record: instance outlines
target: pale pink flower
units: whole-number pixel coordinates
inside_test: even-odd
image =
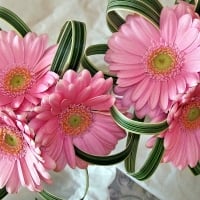
[[[164,135],[164,146],[165,150],[163,158],[163,162],[172,162],[177,168],[182,169],[189,165],[190,167],[194,167],[200,159],[200,84],[194,88],[190,89],[190,91],[182,97],[182,99],[175,103],[172,107],[169,112],[168,119],[169,126],[168,130],[164,132],[163,137]]]
[[[79,73],[69,70],[68,70],[57,84],[53,93],[42,100],[41,105],[36,108],[35,110],[37,114],[35,118],[30,121],[30,125],[37,133],[35,138],[36,142],[42,145],[42,152],[47,154],[57,162],[56,171],[62,170],[67,164],[74,169],[77,166],[81,168],[87,167],[88,163],[87,163],[80,159],[75,154],[74,145],[84,151],[91,154],[98,155],[104,155],[108,154],[113,150],[119,139],[123,138],[125,135],[124,131],[116,125],[111,116],[109,110],[114,103],[114,97],[108,93],[112,87],[112,80],[111,78],[104,80],[102,72],[98,72],[92,78],[88,70],[84,70]]]
[[[48,38],[47,35],[42,35],[38,36],[34,33],[27,33],[25,37],[23,38],[18,35],[13,31],[6,32],[4,31],[0,31],[0,94],[0,106],[8,106],[16,110],[21,111],[30,111],[32,107],[38,104],[45,93],[47,93],[49,88],[58,80],[58,76],[54,72],[50,72],[50,66],[56,50],[56,46],[51,46],[47,49],[47,42]]]
[[[123,105],[129,108],[134,106],[137,116],[142,118],[146,115],[153,117],[157,115],[161,112],[167,112],[173,101],[177,99],[177,96],[184,93],[188,88],[196,85],[199,81],[200,61],[199,56],[200,58],[200,36],[198,26],[199,20],[194,18],[189,14],[185,14],[180,17],[176,17],[176,11],[171,8],[163,8],[160,17],[160,29],[156,28],[154,25],[142,17],[137,15],[129,15],[127,18],[126,23],[121,26],[118,32],[114,33],[111,37],[108,42],[109,49],[105,56],[105,60],[109,63],[109,67],[112,72],[116,74],[118,78],[115,90],[116,94],[121,96]]]
[[[50,176],[46,170],[44,166],[44,161],[41,156],[40,149],[35,146],[35,142],[33,141],[34,133],[24,121],[21,117],[16,115],[10,108],[1,108],[0,111],[0,172],[0,188],[6,187],[8,193],[17,193],[21,185],[25,187],[32,191],[42,191],[42,181],[49,183],[51,182]],[[51,168],[51,163],[46,163],[47,167]]]

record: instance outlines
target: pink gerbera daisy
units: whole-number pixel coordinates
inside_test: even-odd
[[[34,135],[33,131],[23,122],[21,117],[15,115],[13,111],[8,108],[1,108],[0,111],[0,172],[0,188],[6,187],[7,192],[12,193],[18,192],[20,186],[24,186],[33,191],[42,191],[41,180],[47,182],[51,182],[50,177],[45,168],[43,159],[40,154],[40,149],[36,148],[33,140],[31,139]],[[48,163],[45,164],[48,166]],[[48,167],[51,168],[51,166]]]
[[[38,36],[34,33],[29,33],[23,38],[18,35],[12,31],[7,32],[3,31],[0,31],[0,97],[0,106],[5,105],[11,107],[16,110],[23,111],[30,111],[32,105],[37,105],[42,97],[48,90],[56,81],[58,77],[54,72],[50,72],[49,69],[56,50],[56,46],[52,46],[47,49],[47,35]]]
[[[109,48],[105,56],[105,60],[109,63],[110,70],[116,74],[118,78],[115,90],[116,94],[122,96],[122,102],[125,106],[134,108],[138,117],[143,117],[146,115],[154,116],[161,112],[167,112],[173,101],[176,100],[178,94],[182,94],[186,91],[188,87],[195,86],[199,81],[198,73],[200,70],[200,42],[199,27],[200,21],[189,14],[177,17],[175,9],[167,8],[163,8],[160,17],[160,29],[158,29],[151,23],[139,15],[129,15],[127,18],[126,23],[122,25],[118,32],[114,33],[108,42]]]
[[[73,168],[77,166],[81,168],[87,167],[87,163],[75,156],[74,145],[86,152],[97,155],[104,155],[108,154],[113,150],[119,139],[123,138],[125,135],[124,131],[116,125],[109,112],[110,107],[114,104],[114,97],[109,94],[109,91],[112,87],[112,79],[110,78],[106,80],[103,78],[103,74],[99,72],[92,78],[88,70],[84,70],[79,73],[69,70],[64,75],[62,80],[57,83],[55,90],[52,94],[43,99],[40,106],[34,110],[38,113],[35,118],[31,120],[30,125],[37,133],[35,138],[36,142],[42,145],[43,152],[47,154],[56,161],[57,165],[55,170],[59,171],[64,168],[67,163]]]
[[[169,128],[164,134],[164,143],[165,151],[163,159],[164,162],[171,162],[180,169],[182,169],[189,165],[190,167],[194,167],[200,159],[200,85],[199,85],[192,89],[185,95],[184,95],[182,99],[173,105],[169,112],[168,118]]]

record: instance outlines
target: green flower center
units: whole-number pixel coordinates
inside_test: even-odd
[[[21,151],[22,153],[24,147],[23,142],[24,144],[23,139],[21,135],[18,131],[13,129],[12,127],[7,127],[8,126],[4,127],[0,127],[0,148],[1,152],[2,152],[8,155],[13,155],[15,156],[21,154]]]
[[[148,54],[144,56],[144,63],[146,67],[147,73],[154,79],[162,80],[166,80],[172,77],[175,77],[181,70],[183,61],[182,54],[178,53],[178,50],[173,47],[167,46],[157,46],[159,47],[154,47],[149,49],[147,53]]]
[[[25,84],[25,77],[21,74],[16,74],[11,78],[10,83],[10,85],[15,89],[23,87]]]
[[[8,134],[7,135],[6,133],[5,138],[4,140],[7,145],[15,147],[17,146],[17,140],[16,136]]]
[[[65,134],[69,135],[74,136],[78,135],[84,132],[88,129],[92,122],[92,114],[89,108],[81,104],[77,105],[73,104],[75,105],[71,105],[59,116],[60,118],[60,125]]]
[[[192,102],[191,102],[184,107],[183,110],[182,117],[181,115],[182,121],[183,123],[185,128],[190,129],[196,129],[200,128],[200,102],[196,101]]]
[[[30,71],[28,69],[21,67],[16,67],[7,72],[4,78],[4,87],[5,91],[12,95],[16,95],[24,93],[30,86],[32,81],[32,77]]]
[[[170,55],[163,53],[159,53],[159,54],[155,56],[152,60],[152,64],[153,64],[152,66],[154,70],[158,73],[161,72],[159,73],[163,73],[169,71],[173,65],[173,59]]]
[[[189,121],[193,121],[198,120],[199,117],[200,119],[200,108],[198,107],[195,107],[191,108],[188,112],[188,113],[187,117]]]

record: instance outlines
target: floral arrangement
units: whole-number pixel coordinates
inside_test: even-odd
[[[60,199],[43,189],[43,184],[53,182],[50,175],[50,171],[60,172],[66,167],[87,169],[88,164],[109,165],[124,161],[127,173],[139,180],[145,180],[153,174],[161,162],[165,163],[170,162],[180,170],[189,167],[194,175],[198,175],[200,171],[200,66],[200,5],[199,1],[178,1],[171,7],[165,7],[157,0],[146,0],[142,1],[134,0],[109,0],[106,16],[108,26],[112,33],[106,44],[96,44],[85,48],[86,28],[84,22],[74,21],[67,21],[63,26],[55,45],[48,46],[48,34],[36,35],[14,12],[0,6],[0,17],[13,26],[14,30],[0,30],[0,163],[0,170],[4,171],[0,176],[0,200],[8,194],[17,193],[21,187],[25,187],[32,191],[37,191],[45,200]],[[145,146],[152,149],[150,154],[141,169],[135,170],[136,157],[139,140],[142,135],[151,135]],[[99,54],[105,55],[105,67],[109,67],[107,72],[90,61],[89,57]],[[110,154],[122,138],[127,139],[127,145],[117,154]],[[127,11],[130,13],[125,15],[121,11]],[[82,199],[86,196],[88,187]]]

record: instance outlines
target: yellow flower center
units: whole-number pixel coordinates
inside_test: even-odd
[[[191,102],[191,103],[186,105],[183,109],[182,121],[184,125],[185,128],[190,129],[195,129],[200,128],[200,102],[196,101],[198,102]]]
[[[5,154],[8,155],[17,156],[23,152],[24,147],[23,143],[24,145],[23,139],[19,132],[10,127],[6,126],[4,127],[0,127],[0,151]]]
[[[29,70],[23,67],[17,67],[13,69],[12,69],[6,73],[6,74],[3,81],[4,85],[4,87],[5,91],[12,95],[19,95],[23,93],[29,88],[31,84],[32,78],[31,74]]]
[[[181,68],[183,60],[181,55],[178,55],[177,50],[171,47],[165,46],[159,46],[161,47],[151,48],[149,51],[147,56],[145,56],[145,63],[147,67],[147,71],[153,79],[166,80],[171,77],[176,76],[179,72]]]
[[[82,133],[88,129],[92,122],[92,114],[89,108],[83,105],[72,105],[68,107],[67,108],[60,116],[60,125],[63,131],[68,135],[74,136],[78,135]]]

